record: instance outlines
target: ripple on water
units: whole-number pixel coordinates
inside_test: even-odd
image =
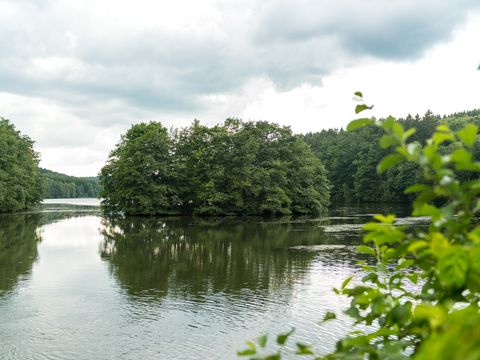
[[[117,222],[97,216],[77,217],[69,213],[42,220],[25,229],[32,232],[32,236],[18,246],[16,256],[38,254],[37,260],[28,262],[29,269],[2,268],[4,263],[0,263],[0,277],[6,273],[14,277],[7,294],[0,295],[0,352],[5,359],[229,359],[236,359],[235,352],[243,347],[246,340],[255,338],[262,333],[277,334],[296,327],[295,340],[317,344],[319,352],[331,349],[338,337],[349,329],[350,323],[341,315],[339,321],[320,326],[318,322],[327,310],[339,312],[346,306],[346,299],[339,298],[331,291],[349,275],[358,271],[355,252],[348,240],[329,237],[330,233],[343,233],[357,240],[360,224],[343,224],[350,216],[329,217],[327,225],[319,220],[275,223],[258,221],[210,224],[180,220],[142,219],[124,219]],[[33,230],[41,230],[41,240],[34,239]]]

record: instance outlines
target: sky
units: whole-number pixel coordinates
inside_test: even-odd
[[[361,90],[367,103],[375,105],[370,115],[378,117],[423,114],[429,109],[438,115],[480,108],[480,71],[476,70],[480,62],[480,2],[476,0],[262,0],[135,0],[0,0],[0,116],[10,119],[18,129],[32,138],[40,154],[42,167],[75,176],[93,176],[97,174],[120,137],[132,124],[156,120],[168,128],[188,126],[195,118],[210,126],[233,116],[248,120],[266,120],[289,126],[297,133],[344,127],[355,118],[353,92]]]

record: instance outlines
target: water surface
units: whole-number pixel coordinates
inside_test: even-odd
[[[92,202],[65,201],[45,205],[40,212],[0,216],[0,355],[4,359],[235,359],[235,351],[244,348],[244,342],[265,332],[275,334],[296,327],[295,340],[314,344],[317,351],[324,352],[332,349],[337,338],[350,329],[350,324],[344,317],[322,326],[317,323],[327,310],[340,311],[347,303],[331,291],[349,275],[358,272],[354,245],[359,242],[362,224],[376,212],[387,212],[392,209],[340,207],[317,219],[268,219],[124,218],[118,219],[103,217]]]

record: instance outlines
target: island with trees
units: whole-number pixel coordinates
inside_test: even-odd
[[[158,122],[143,123],[132,126],[122,138],[100,173],[100,181],[103,188],[102,196],[104,208],[108,211],[118,212],[133,215],[180,214],[213,215],[256,215],[317,214],[329,205],[329,184],[324,166],[301,137],[295,136],[289,128],[266,122],[246,122],[236,119],[228,119],[223,124],[209,127],[195,121],[190,127],[170,132]]]

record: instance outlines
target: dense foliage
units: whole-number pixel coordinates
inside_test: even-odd
[[[9,120],[0,117],[0,212],[10,212],[24,210],[40,202],[42,198],[42,178],[38,169],[39,157],[33,148],[33,141],[28,137],[20,133]]]
[[[349,297],[352,301],[346,313],[355,321],[354,331],[338,342],[335,352],[317,357],[308,345],[296,343],[297,355],[310,355],[317,359],[480,359],[480,226],[477,221],[480,210],[479,196],[480,192],[480,163],[475,157],[478,127],[471,122],[455,132],[443,123],[437,126],[431,138],[424,145],[414,140],[415,128],[407,130],[400,123],[391,118],[381,121],[363,118],[353,121],[348,128],[353,131],[368,125],[374,125],[384,133],[380,139],[381,148],[393,150],[377,164],[378,173],[384,173],[395,166],[407,162],[415,164],[421,171],[422,183],[413,185],[406,189],[406,193],[415,194],[412,216],[422,216],[431,219],[428,228],[409,229],[395,224],[395,215],[376,215],[375,221],[365,225],[364,245],[358,246],[358,251],[371,256],[371,262],[362,262],[363,277],[350,286],[353,276],[347,278],[336,292]],[[267,336],[261,336],[256,343],[250,342],[248,348],[238,354],[253,359],[281,359],[283,349],[267,355],[259,355],[267,343]],[[277,344],[282,348],[291,333],[277,336]],[[330,312],[325,315],[324,321],[332,321],[337,316]]]
[[[402,191],[408,186],[416,183],[422,179],[422,173],[419,166],[414,163],[403,163],[379,175],[375,170],[377,164],[388,152],[384,149],[379,148],[378,144],[382,134],[381,129],[374,127],[365,127],[352,132],[334,129],[324,130],[317,133],[307,133],[304,138],[326,167],[332,188],[331,198],[335,202],[411,202],[414,197],[410,194],[406,194]],[[416,132],[412,137],[412,141],[417,141],[422,144],[432,135],[437,125],[446,124],[453,129],[459,129],[470,121],[480,126],[480,110],[439,117],[429,111],[423,116],[410,116],[397,121],[406,129],[415,128]],[[475,155],[480,155],[480,146],[475,146]]]
[[[40,172],[44,178],[44,187],[43,198],[51,199],[52,198],[98,198],[100,194],[101,188],[98,178],[94,177],[75,177],[40,168]]]
[[[290,129],[266,122],[245,122],[235,119],[229,119],[224,124],[211,127],[204,126],[197,121],[189,127],[170,133],[159,123],[138,124],[131,127],[111,154],[107,163],[101,171],[100,180],[104,190],[102,194],[104,207],[109,211],[119,211],[129,214],[153,214],[190,213],[203,215],[306,214],[318,213],[329,204],[329,186],[324,167],[301,138],[293,135]]]

